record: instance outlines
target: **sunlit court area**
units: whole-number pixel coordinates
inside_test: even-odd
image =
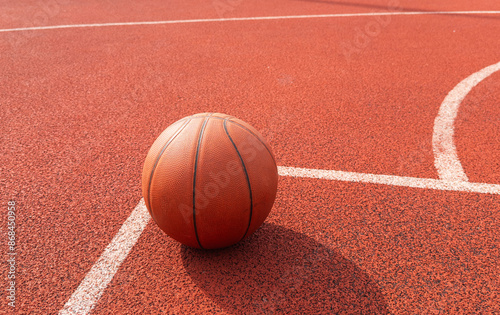
[[[0,117],[1,121],[0,188],[1,314],[500,314],[500,17],[499,0],[464,1],[396,0],[145,0],[22,0],[0,2]]]

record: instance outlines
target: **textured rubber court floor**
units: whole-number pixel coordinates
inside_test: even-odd
[[[500,21],[500,3],[496,0],[467,1],[353,0],[200,0],[186,1],[75,0],[1,1],[0,9],[0,136],[1,240],[0,314],[264,314],[500,314]],[[162,130],[180,118],[200,112],[222,112],[239,118],[259,129],[275,153],[280,175],[277,199],[269,218],[254,235],[231,248],[205,252],[184,247],[167,236],[149,219],[141,198],[141,170],[149,147]],[[9,222],[15,222],[15,246],[9,243]],[[9,275],[15,275],[14,292],[11,288]],[[7,214],[12,203],[16,215]]]

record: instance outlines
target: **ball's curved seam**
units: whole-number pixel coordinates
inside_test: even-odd
[[[248,172],[245,165],[244,161],[235,143],[229,133],[227,127],[227,122],[228,122],[230,118],[226,118],[224,121],[223,125],[225,132],[232,144],[239,158],[242,165],[243,170],[245,174],[246,179],[249,191],[250,203],[250,211],[248,224],[244,234],[240,241],[245,238],[248,232],[251,225],[252,218],[253,212],[253,201],[252,190]]]
[[[261,140],[259,136],[243,125],[242,125],[237,122],[230,120],[230,119],[235,117],[231,117],[228,121],[244,129],[255,137],[266,149],[270,155],[273,160],[274,164],[277,165],[275,159],[275,158],[272,152],[264,141]]]
[[[210,119],[211,114],[207,116],[206,115],[202,126],[199,134],[197,148],[196,152],[195,159],[193,174],[193,222],[196,239],[200,248],[204,249],[200,242],[196,224],[196,196],[195,192],[196,184],[196,176],[197,172],[198,162],[199,153],[202,141],[204,131],[206,127],[207,123]]]
[[[151,193],[150,193],[152,181],[157,165],[163,154],[166,150],[166,149],[173,141],[184,129],[189,123],[192,120],[191,117],[188,117],[186,122],[181,126],[179,128],[174,134],[166,143],[156,158],[156,159],[150,174],[147,192],[147,206],[148,210],[149,210],[152,218],[156,221],[153,215],[153,211],[149,209],[151,209]],[[182,121],[181,119],[179,122]]]
[[[211,117],[214,113],[210,113],[205,115],[192,116],[192,119],[203,118],[210,117],[210,119],[215,119],[226,120],[231,123],[236,125],[244,129],[254,136],[266,149],[268,151],[276,165],[277,165],[274,156],[272,152],[266,143],[260,139],[260,137],[253,132],[253,131],[241,124],[231,119],[237,119],[236,117],[228,115],[225,115],[228,117],[224,118],[215,116]]]

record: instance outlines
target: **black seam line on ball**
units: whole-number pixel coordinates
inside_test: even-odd
[[[274,156],[271,151],[271,150],[266,143],[261,140],[259,136],[258,136],[252,131],[243,125],[235,121],[231,120],[232,119],[236,117],[230,116],[225,118],[221,117],[213,116],[215,117],[211,117],[211,119],[216,119],[221,120],[228,121],[233,124],[236,125],[245,130],[255,137],[266,149],[274,162],[275,165],[277,165]],[[209,117],[214,114],[210,112],[210,114],[202,116],[193,116],[192,119],[203,118]]]
[[[274,160],[274,156],[269,148],[266,143],[261,140],[259,136],[258,136],[252,131],[246,127],[235,121],[231,120],[232,119],[236,117],[230,116],[225,118],[221,117],[213,116],[215,117],[211,117],[211,119],[217,119],[227,121],[240,127],[244,129],[255,137],[266,149],[269,153],[276,165],[276,161]],[[204,116],[193,116],[192,119],[203,118],[209,117],[214,114],[212,113],[209,114]]]
[[[256,135],[256,134],[246,127],[234,121],[230,120],[233,117],[229,118],[228,117],[228,121],[242,128],[254,136],[266,149],[270,155],[276,165],[276,162],[274,158],[274,156],[271,151],[266,144],[261,140],[259,136]]]
[[[227,129],[227,123],[228,119],[226,119],[223,124],[225,132],[232,144],[239,158],[243,168],[245,175],[249,191],[250,203],[250,214],[248,224],[245,232],[243,236],[240,240],[244,238],[247,234],[249,230],[251,223],[253,212],[253,199],[251,185],[248,173],[245,164],[241,155]]]
[[[196,196],[195,192],[196,184],[196,179],[199,153],[201,145],[203,134],[211,115],[207,116],[206,116],[201,129],[199,135],[196,153],[195,160],[193,175],[193,222],[195,233],[196,238],[198,243],[200,247],[200,248],[204,249],[200,242],[196,224]]]
[[[153,166],[149,179],[148,188],[148,192],[147,194],[148,198],[147,203],[148,201],[148,208],[151,209],[151,197],[150,192],[153,176],[160,159],[166,149],[173,141],[182,131],[188,124],[191,120],[191,119],[192,118],[188,117],[187,121],[181,126],[167,142],[162,149],[158,155]],[[152,215],[153,219],[155,218]],[[153,213],[153,211],[150,212]]]

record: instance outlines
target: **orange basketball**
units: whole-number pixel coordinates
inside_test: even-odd
[[[272,207],[276,195],[278,179],[277,168],[273,154],[268,145],[258,131],[246,123],[231,116],[215,113],[205,113],[186,117],[170,125],[156,140],[149,151],[143,168],[142,187],[145,203],[153,219],[167,235],[188,246],[207,249],[220,248],[232,245],[250,235],[264,222]]]

